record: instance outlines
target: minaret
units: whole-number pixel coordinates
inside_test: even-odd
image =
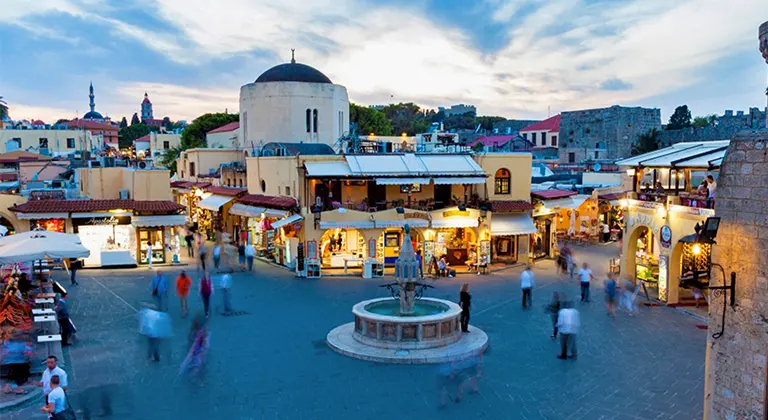
[[[95,111],[95,103],[94,101],[95,97],[94,92],[94,88],[92,82],[90,83],[89,94],[90,102],[89,104],[91,113]]]

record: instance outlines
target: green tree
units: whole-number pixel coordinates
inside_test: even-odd
[[[699,127],[714,126],[717,119],[717,115],[712,114],[705,116],[701,117],[701,116],[693,118],[692,127]]]
[[[119,124],[119,128],[124,128],[128,126],[127,122],[126,117],[123,117],[120,123]]]
[[[411,103],[400,103],[398,104],[391,104],[385,107],[382,111],[387,117],[392,124],[393,132],[398,134],[405,133],[411,136],[425,131],[430,126],[430,122],[426,120],[425,114],[418,105]]]
[[[659,149],[659,131],[654,128],[645,133],[638,136],[637,141],[633,144],[632,151],[633,156],[639,155],[651,152]]]
[[[4,120],[8,118],[8,109],[9,109],[6,102],[4,101],[2,96],[0,96],[0,127],[2,127],[3,123]]]
[[[475,113],[469,112],[461,115],[452,115],[448,117],[443,121],[445,130],[474,130],[476,127],[476,122]]]
[[[131,120],[131,125],[139,124],[141,123],[137,114],[138,113],[134,113]]]
[[[485,145],[483,142],[479,141],[478,142],[477,142],[471,147],[472,151],[479,154],[480,152],[481,154],[484,150]]]
[[[219,113],[208,113],[198,117],[190,124],[185,128],[181,135],[180,146],[169,149],[165,152],[160,162],[171,171],[171,175],[176,172],[176,161],[182,151],[193,148],[203,147],[207,147],[206,137],[206,133],[212,130],[233,122],[239,121],[239,114]]]
[[[672,130],[677,129],[686,128],[691,126],[691,113],[687,105],[677,106],[672,116],[670,117],[669,122],[666,127],[667,130]]]
[[[391,136],[393,133],[392,125],[384,113],[375,109],[358,105],[350,102],[350,123],[356,123],[358,132],[360,134],[365,135],[372,133],[383,136]]]
[[[158,132],[160,128],[152,126],[148,126],[144,124],[132,124],[132,125],[122,128],[118,132],[118,142],[120,148],[130,148],[135,140],[147,135],[151,132]]]
[[[498,116],[478,116],[476,119],[478,123],[482,126],[482,129],[489,131],[493,129],[493,125],[498,122],[505,121],[506,118]]]

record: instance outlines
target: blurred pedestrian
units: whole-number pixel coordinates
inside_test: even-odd
[[[420,278],[422,279],[424,278],[423,263],[423,258],[421,254],[421,250],[418,250],[414,253],[416,253],[416,258],[418,263]]]
[[[616,317],[616,307],[617,285],[613,273],[609,272],[608,274],[608,279],[604,281],[605,297],[608,314],[610,316]]]
[[[224,308],[224,313],[227,314],[231,312],[231,286],[232,280],[231,275],[231,271],[225,271],[219,275],[219,286],[221,289]]]
[[[208,330],[206,321],[198,317],[193,323],[190,338],[191,343],[190,348],[185,358],[180,367],[180,375],[193,374],[201,373],[200,372],[205,363],[209,347],[210,337]]]
[[[623,286],[621,291],[619,308],[623,308],[627,310],[630,315],[635,315],[637,309],[634,300],[634,295],[635,285],[630,281],[628,280],[623,283]]]
[[[167,313],[157,310],[151,307],[145,307],[139,313],[139,332],[147,337],[148,347],[148,357],[151,361],[160,362],[160,348],[161,340],[170,336],[172,329],[170,318]]]
[[[210,300],[213,293],[213,289],[210,277],[204,273],[201,277],[200,284],[200,288],[199,292],[203,303],[205,316],[208,317],[210,308]]]
[[[521,274],[522,305],[523,308],[527,308],[529,305],[532,306],[532,289],[535,284],[535,279],[530,265],[527,265],[525,270]]]
[[[461,286],[460,293],[460,299],[459,304],[462,310],[460,318],[461,328],[462,332],[469,333],[468,327],[470,318],[471,296],[469,292],[469,283],[465,283]]]
[[[584,262],[582,268],[578,274],[580,278],[581,296],[581,302],[589,302],[590,296],[590,283],[592,279],[595,279],[591,269],[589,267],[588,263]]]
[[[30,376],[31,360],[33,353],[34,347],[32,342],[25,340],[23,335],[16,333],[1,343],[0,352],[0,366],[7,371],[10,378],[17,386],[13,390],[10,384],[6,384],[3,390],[4,393],[26,394],[27,392],[21,388],[28,380]]]
[[[194,258],[194,247],[195,249],[194,240],[194,236],[191,230],[188,229],[185,236],[185,240],[188,252],[188,257],[190,257]]]
[[[181,312],[183,317],[186,317],[188,313],[188,298],[192,283],[191,279],[183,269],[176,280],[176,289],[180,302]]]
[[[552,295],[552,299],[547,307],[547,309],[551,314],[552,321],[553,325],[553,333],[551,337],[552,339],[556,339],[558,332],[558,325],[557,327],[558,319],[558,313],[561,308],[561,296],[555,291]]]
[[[165,311],[167,303],[168,283],[167,279],[165,275],[162,271],[158,270],[157,269],[156,273],[151,282],[150,288],[153,299],[157,309],[161,311]]]
[[[240,241],[240,242],[237,249],[238,255],[238,262],[241,270],[245,270],[246,258],[245,249],[246,249],[245,245],[243,241]]]
[[[71,336],[75,333],[70,317],[67,301],[67,292],[62,291],[56,307],[55,307],[57,318],[61,333],[61,346],[67,346],[71,345],[70,340]]]
[[[146,250],[147,254],[147,259],[148,269],[152,270],[153,260],[153,245],[151,241],[147,241],[147,246]]]
[[[70,271],[71,285],[76,285],[80,284],[76,281],[76,273],[79,268],[81,262],[77,259],[69,258],[65,260],[65,264],[66,263]]]
[[[214,267],[214,269],[218,269],[220,265],[222,249],[222,245],[220,237],[217,237],[217,240],[214,245],[212,251],[212,256]]]
[[[556,356],[560,359],[565,359],[569,357],[568,353],[570,350],[570,358],[575,359],[577,358],[577,351],[576,338],[580,324],[578,311],[572,307],[571,302],[562,302],[563,309],[558,312],[558,321],[557,325],[560,336],[561,344],[561,350],[560,355]]]
[[[256,253],[255,247],[250,243],[248,243],[245,247],[245,254],[247,261],[248,271],[252,271],[253,269],[253,263]]]
[[[198,253],[200,264],[202,268],[202,271],[205,272],[206,270],[206,264],[208,249],[204,239],[201,236],[200,241],[200,243],[198,249]]]
[[[464,387],[468,384],[471,384],[473,394],[479,392],[478,383],[477,383],[482,374],[482,364],[483,350],[480,351],[456,362],[456,367],[458,379],[458,385],[457,394],[455,399],[456,403],[460,402]]]

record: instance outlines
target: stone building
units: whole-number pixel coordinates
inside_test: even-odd
[[[602,161],[611,161],[621,158],[630,156],[632,147],[639,135],[643,134],[654,128],[661,129],[661,117],[660,110],[656,108],[626,107],[616,105],[608,108],[561,112],[559,148],[560,163],[576,163]]]
[[[446,117],[457,115],[463,115],[469,113],[476,114],[476,108],[474,105],[459,104],[455,105],[451,105],[449,108],[443,107],[439,107],[439,111],[444,113]]]
[[[740,131],[751,129],[761,129],[766,128],[766,112],[754,107],[749,109],[748,114],[738,110],[734,116],[733,110],[726,110],[723,115],[717,117],[715,125],[703,127],[691,127],[675,130],[663,130],[659,132],[659,146],[666,147],[676,143],[685,142],[726,140],[731,138]]]
[[[705,391],[705,419],[763,419],[766,412],[766,366],[768,351],[768,131],[744,131],[734,137],[721,166],[716,195],[716,213],[721,219],[711,261],[722,266],[726,279],[722,279],[719,269],[714,268],[709,286],[719,286],[730,282],[730,273],[736,273],[736,308],[727,307],[723,316],[724,300],[730,299],[730,292],[725,296],[713,294],[710,303],[707,349]],[[714,338],[721,330],[722,336]]]

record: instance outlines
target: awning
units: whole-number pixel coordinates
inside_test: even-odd
[[[153,216],[133,216],[131,219],[131,225],[138,227],[158,227],[162,226],[167,227],[183,226],[186,225],[186,215],[155,215]]]
[[[247,217],[259,218],[264,211],[266,209],[262,207],[251,206],[239,203],[235,203],[229,210],[229,214]]]
[[[265,208],[263,214],[267,217],[278,218],[282,218],[286,216],[287,211],[275,209]]]
[[[226,196],[214,194],[213,194],[199,201],[197,205],[200,208],[215,212],[219,211],[220,207],[226,204],[235,199],[235,197]]]
[[[429,221],[422,219],[408,219],[406,220],[376,220],[375,225],[376,228],[389,228],[404,227],[406,223],[411,227],[420,227],[425,228],[429,227]]]
[[[64,212],[65,213],[16,213],[16,217],[21,220],[36,220],[59,219],[65,219],[69,218],[68,213]]]
[[[363,229],[373,229],[374,225],[372,221],[320,221],[320,229],[348,228]]]
[[[433,178],[434,185],[454,185],[477,184],[483,184],[486,182],[486,178],[477,177],[442,177],[438,178]]]
[[[272,227],[273,229],[277,229],[303,219],[302,215],[294,214],[292,215],[287,217],[273,223],[272,222]]]
[[[376,178],[375,180],[377,185],[402,185],[425,184],[430,184],[430,178]]]
[[[585,201],[591,197],[590,195],[585,195],[575,195],[570,197],[543,201],[544,206],[549,209],[576,209],[582,205]]]
[[[530,216],[526,213],[522,213],[518,214],[493,214],[491,222],[491,235],[495,236],[516,235],[531,234],[537,231]]]
[[[0,182],[0,190],[6,190],[13,189],[19,187],[19,181],[7,181],[5,182]]]
[[[479,225],[477,218],[467,217],[455,217],[451,218],[432,220],[432,228],[453,228],[476,227]]]
[[[350,176],[351,174],[349,166],[345,161],[333,161],[329,162],[305,162],[304,166],[305,166],[308,177],[333,177]]]
[[[100,218],[121,217],[130,216],[133,214],[130,212],[80,212],[76,213],[72,213],[71,218]]]

